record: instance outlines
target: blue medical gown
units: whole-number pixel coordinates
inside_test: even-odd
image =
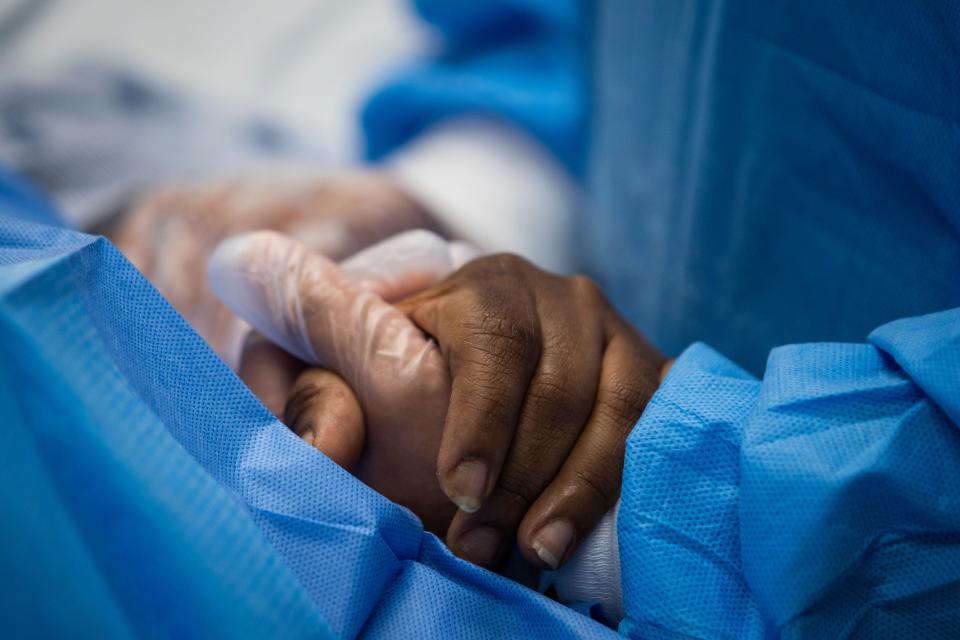
[[[1,637],[164,638],[393,638],[610,637],[611,630],[526,588],[458,560],[405,509],[391,503],[363,485],[276,421],[129,262],[107,240],[63,228],[55,211],[40,197],[0,168],[0,566],[0,633]]]
[[[587,38],[584,7],[574,0],[489,0],[482,2],[459,2],[448,0],[416,0],[415,5],[424,21],[434,29],[440,43],[440,53],[432,60],[406,65],[370,96],[361,113],[367,158],[378,160],[442,119],[473,113],[519,124],[557,156],[574,174],[583,172],[588,108],[584,93],[588,73],[583,54]]]
[[[626,618],[620,631],[637,638],[960,638],[960,162],[960,4],[950,0],[823,3],[751,0],[605,0],[594,7],[544,0],[502,0],[498,14],[464,37],[462,3],[436,1],[417,4],[447,40],[442,56],[400,76],[371,100],[368,115],[391,109],[418,116],[417,127],[385,134],[368,116],[369,138],[397,144],[441,118],[472,111],[510,119],[553,149],[590,148],[585,179],[592,200],[579,221],[583,267],[598,278],[627,317],[666,351],[683,354],[629,438],[619,525]],[[459,81],[477,86],[478,62],[497,50],[522,50],[522,40],[566,42],[558,60],[581,60],[566,70],[520,79],[494,69],[483,80],[497,87],[460,108]],[[514,117],[509,99],[540,83],[570,103],[549,114],[535,97]],[[577,15],[591,34],[585,37],[555,15]],[[552,131],[528,124],[540,118],[558,125]],[[580,163],[557,151],[574,174]],[[589,145],[579,138],[591,120]],[[374,157],[390,146],[373,144]]]

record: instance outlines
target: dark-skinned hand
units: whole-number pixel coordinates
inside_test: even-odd
[[[493,566],[515,538],[522,553],[535,566],[554,569],[563,563],[619,496],[626,438],[658,385],[667,360],[617,314],[594,283],[583,277],[566,278],[550,274],[515,256],[499,255],[475,259],[432,287],[457,261],[422,259],[428,252],[407,251],[406,258],[374,247],[358,263],[341,268],[280,234],[256,233],[236,241],[219,253],[211,270],[215,289],[239,315],[299,359],[286,355],[262,340],[249,343],[240,374],[279,415],[281,401],[289,425],[376,490],[414,510],[457,554],[482,566]]]

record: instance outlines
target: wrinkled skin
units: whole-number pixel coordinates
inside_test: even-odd
[[[436,474],[436,457],[450,393],[448,370],[437,344],[424,335],[404,314],[381,297],[421,287],[450,270],[449,261],[387,279],[378,278],[373,270],[358,269],[350,273],[302,244],[275,233],[258,232],[248,241],[240,238],[219,249],[210,267],[215,290],[242,316],[300,358],[295,358],[257,336],[248,341],[239,373],[255,393],[296,432],[383,495],[415,511],[427,529],[443,535],[456,509],[441,489]],[[320,364],[330,371],[306,367],[304,361]],[[448,243],[433,236],[445,252]],[[241,300],[234,295],[242,290],[247,293]]]
[[[213,295],[203,276],[210,253],[222,240],[237,233],[254,230],[277,230],[298,238],[313,249],[338,260],[401,230],[432,225],[429,214],[386,176],[375,172],[357,172],[338,175],[242,179],[164,186],[146,194],[135,203],[116,234],[115,243],[202,336],[229,363],[235,366],[247,328]]]
[[[445,493],[461,507],[447,531],[447,544],[460,555],[484,567],[495,564],[512,542],[514,531],[521,552],[533,565],[552,570],[565,562],[619,497],[626,439],[658,385],[666,359],[614,311],[596,284],[583,276],[561,277],[541,270],[518,256],[494,255],[471,262],[434,287],[397,303],[399,308],[439,344],[451,372],[451,395],[436,467]]]
[[[584,277],[564,278],[544,272],[514,256],[492,256],[475,260],[441,282],[392,305],[385,302],[416,289],[403,276],[418,278],[421,290],[429,280],[420,269],[405,275],[399,262],[389,271],[402,274],[385,281],[340,268],[296,242],[275,234],[255,234],[226,249],[212,272],[219,293],[232,300],[235,310],[291,352],[330,371],[309,368],[258,339],[248,345],[240,375],[297,432],[383,494],[413,510],[461,556],[486,567],[496,563],[517,533],[520,550],[535,567],[555,568],[566,561],[619,495],[625,440],[657,386],[667,361],[612,310],[596,286]],[[465,463],[485,473],[461,475]],[[430,271],[436,281],[446,274],[442,268]]]

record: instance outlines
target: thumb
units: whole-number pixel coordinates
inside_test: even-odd
[[[260,231],[234,237],[221,244],[212,255],[208,269],[212,288],[228,307],[275,343],[307,362],[320,365],[342,376],[356,393],[365,412],[385,403],[370,400],[390,400],[385,394],[402,382],[427,373],[432,380],[439,380],[436,370],[443,370],[443,363],[438,350],[404,314],[372,292],[346,276],[337,265],[293,239],[274,232]]]
[[[470,244],[458,241],[450,242],[428,230],[413,230],[397,234],[357,253],[340,264],[341,268],[348,278],[375,293],[388,302],[399,300],[419,292],[439,282],[468,261],[478,256],[480,252]]]

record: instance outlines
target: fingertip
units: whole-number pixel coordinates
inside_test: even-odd
[[[517,539],[521,552],[530,563],[544,570],[555,570],[565,564],[574,553],[582,540],[591,533],[607,511],[607,506],[589,489],[574,482],[564,481],[562,472],[542,493],[528,510],[518,528]]]
[[[487,496],[490,479],[489,465],[484,461],[476,459],[463,459],[450,471],[441,475],[441,487],[444,492],[459,509],[467,513],[474,513],[479,510]]]
[[[539,561],[547,569],[556,570],[563,564],[572,552],[576,535],[576,530],[571,520],[560,518],[549,522],[534,533],[529,545]]]
[[[293,239],[274,231],[261,230],[235,234],[221,241],[212,252],[207,262],[207,274],[211,287],[217,295],[229,305],[235,297],[233,292],[249,284],[250,275],[266,273],[280,266],[278,257],[286,257],[298,243]]]
[[[449,403],[437,461],[438,477],[443,491],[462,511],[473,513],[481,507],[492,493],[498,481],[515,435],[517,420],[523,400],[521,385],[525,389],[525,374],[520,375],[521,383],[515,384],[502,375],[503,387],[491,390],[500,397],[494,397],[490,391],[484,397],[476,391],[490,377],[486,370],[477,369],[466,371],[462,369],[453,376]]]
[[[240,317],[247,319],[256,327],[262,330],[258,325],[264,322],[254,322],[260,314],[263,306],[263,292],[257,287],[251,285],[251,268],[267,270],[270,266],[255,263],[251,257],[257,242],[263,242],[256,237],[261,232],[237,234],[221,242],[214,250],[207,262],[207,276],[211,288],[218,298]]]
[[[257,252],[256,248],[266,242],[273,242],[280,234],[269,231],[255,231],[236,234],[225,239],[218,244],[212,253],[208,261],[207,270],[212,285],[216,282],[229,283],[229,279],[236,277],[237,273],[242,272],[251,265],[251,259],[255,253],[265,253],[261,251]]]
[[[481,514],[469,514],[461,511],[455,514],[446,531],[445,540],[448,546],[455,555],[476,565],[484,567],[490,567],[497,563],[504,549],[504,543],[509,537],[501,527],[497,525],[496,518],[490,519],[493,514],[486,510]]]
[[[207,263],[207,273],[210,286],[217,297],[234,313],[290,353],[307,362],[316,363],[318,358],[307,336],[301,309],[300,284],[297,280],[305,270],[308,263],[313,267],[320,260],[324,268],[332,265],[320,256],[309,253],[302,244],[282,234],[271,231],[255,231],[235,235],[221,242],[212,253]]]
[[[305,440],[346,470],[351,472],[355,470],[362,455],[363,441],[363,422],[358,410],[354,416],[352,408],[338,411],[327,407],[324,414],[319,416],[308,432],[299,435]]]
[[[308,369],[301,374],[294,385],[284,410],[284,421],[295,433],[318,449],[348,471],[354,470],[362,455],[365,433],[363,413],[355,394],[341,378],[331,372],[320,369]]]
[[[502,536],[498,530],[488,525],[479,525],[462,533],[452,547],[453,552],[459,557],[479,566],[486,567],[492,566],[500,555]]]

